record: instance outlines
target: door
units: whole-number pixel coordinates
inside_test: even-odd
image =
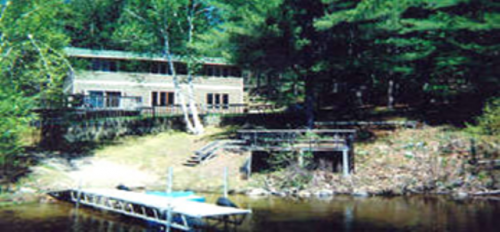
[[[104,92],[102,91],[88,91],[89,95],[87,99],[86,104],[91,108],[103,108],[104,106]]]

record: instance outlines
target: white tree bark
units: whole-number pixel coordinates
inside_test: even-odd
[[[189,61],[187,69],[188,81],[188,97],[190,110],[194,125],[194,130],[195,134],[204,134],[204,127],[200,119],[194,95],[193,73],[192,66],[192,61]],[[190,9],[187,15],[188,19],[189,28],[188,35],[188,46],[192,44],[193,40],[194,26],[194,17],[195,5],[194,1],[191,1]]]
[[[169,64],[169,68],[172,74],[174,84],[175,94],[176,97],[179,101],[183,114],[186,125],[186,128],[188,132],[192,133],[196,133],[196,131],[189,117],[188,110],[185,103],[184,94],[183,96],[182,91],[176,72],[175,67],[173,63],[172,57],[170,49],[169,37],[167,33],[165,31],[164,38],[164,54]]]

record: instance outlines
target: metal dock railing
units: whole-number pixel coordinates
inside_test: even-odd
[[[220,206],[212,204],[172,198],[141,193],[110,189],[87,189],[75,190],[68,190],[49,193],[51,196],[83,205],[121,214],[135,218],[157,223],[166,227],[189,231],[200,224],[203,219],[211,220],[224,221],[230,223],[241,222],[246,215],[251,213],[251,210]]]

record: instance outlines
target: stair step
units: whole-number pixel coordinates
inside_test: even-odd
[[[183,166],[194,167],[198,165],[199,164],[197,164],[183,163]]]

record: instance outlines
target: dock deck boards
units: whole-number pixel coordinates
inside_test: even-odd
[[[87,194],[92,194],[125,201],[135,204],[158,208],[158,209],[166,211],[171,209],[173,213],[181,214],[192,217],[200,218],[221,216],[228,215],[247,214],[252,212],[250,210],[219,206],[211,204],[180,199],[177,199],[160,196],[150,195],[142,193],[131,192],[119,190],[107,189],[82,189],[81,192],[85,192]]]

